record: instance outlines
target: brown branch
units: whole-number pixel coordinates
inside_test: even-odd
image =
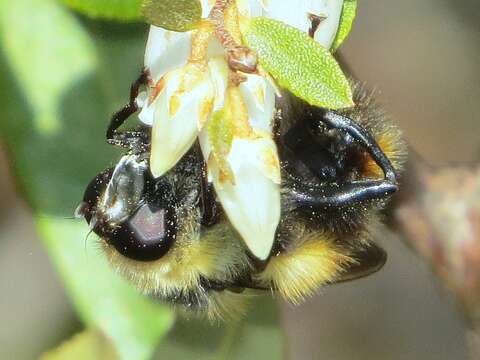
[[[391,224],[403,237],[406,243],[422,258],[427,261],[445,285],[455,296],[462,308],[466,318],[471,326],[470,343],[476,356],[480,356],[480,164],[452,166],[432,169],[416,156],[412,156],[403,179],[400,192],[392,205]]]
[[[390,207],[389,219],[391,227],[402,235],[403,240],[424,260],[428,262],[434,271],[458,301],[472,330],[469,341],[477,356],[480,360],[480,164],[469,164],[437,168],[429,167],[416,152],[410,151],[409,161],[406,166],[406,170],[401,180],[400,189]],[[336,58],[342,68],[351,78],[356,78],[353,70],[341,52],[336,52]]]
[[[227,61],[231,70],[236,71],[240,71],[246,73],[255,73],[257,70],[257,57],[250,49],[240,44],[240,36],[238,20],[238,12],[235,4],[230,0],[216,0],[208,18],[211,21],[215,28],[215,35],[227,53]],[[230,6],[234,6],[233,12],[229,13],[228,11]]]

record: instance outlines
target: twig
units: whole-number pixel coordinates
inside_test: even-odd
[[[215,25],[215,35],[223,47],[227,51],[228,57],[228,63],[230,68],[235,71],[240,71],[246,73],[255,73],[257,69],[257,57],[250,49],[240,44],[239,43],[239,39],[235,39],[232,35],[232,30],[239,33],[238,29],[228,29],[234,27],[238,28],[238,13],[235,7],[235,19],[229,19],[228,24],[225,22],[226,15],[233,16],[227,13],[227,11],[230,6],[237,6],[232,4],[232,0],[217,0],[210,13],[208,18]]]
[[[399,195],[392,204],[391,225],[402,235],[405,241],[422,259],[426,260],[445,285],[456,297],[470,326],[469,341],[474,360],[480,358],[480,164],[432,168],[428,166],[416,156],[412,156],[402,182]]]

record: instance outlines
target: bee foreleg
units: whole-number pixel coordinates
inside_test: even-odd
[[[140,131],[117,132],[118,128],[134,113],[139,109],[136,103],[136,99],[139,93],[140,86],[148,84],[148,74],[144,69],[135,82],[131,85],[129,103],[113,115],[106,133],[107,143],[140,152],[145,150],[144,144],[149,140],[145,138],[145,134]]]
[[[291,198],[291,202],[298,208],[308,208],[310,209],[348,206],[360,202],[376,199],[383,199],[397,191],[397,185],[391,183],[383,180],[365,180],[363,181],[355,181],[345,184],[339,185],[334,183],[321,185],[313,189],[300,183],[295,185],[288,193]]]
[[[130,150],[134,153],[139,154],[146,152],[149,148],[150,144],[150,140],[147,132],[141,131],[127,131],[123,132],[115,132],[112,138],[107,138],[107,143]]]
[[[216,202],[215,195],[212,184],[208,183],[206,164],[203,162],[201,178],[200,198],[201,224],[208,227],[213,225],[217,222],[218,216],[218,206]]]
[[[289,193],[292,198],[292,202],[298,207],[311,209],[318,208],[338,207],[347,206],[360,202],[377,199],[383,199],[397,191],[397,182],[394,169],[390,161],[381,149],[374,138],[362,127],[353,120],[347,117],[332,111],[327,110],[320,116],[312,116],[313,126],[320,126],[322,123],[328,127],[342,131],[346,133],[363,146],[378,165],[384,173],[384,179],[378,180],[359,180],[339,183],[335,182],[325,182],[313,187],[305,184],[299,181],[292,185]]]
[[[353,120],[347,117],[332,111],[326,111],[323,117],[319,118],[317,116],[314,120],[323,123],[332,128],[344,131],[347,133],[364,146],[368,152],[385,174],[385,179],[392,185],[396,185],[397,181],[394,169],[390,161],[372,136],[363,128]]]

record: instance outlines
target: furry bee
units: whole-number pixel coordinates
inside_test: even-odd
[[[390,123],[369,92],[359,85],[354,85],[354,108],[335,112],[311,106],[287,93],[277,100],[275,137],[282,168],[281,219],[271,253],[267,261],[261,262],[252,257],[224,213],[211,185],[207,180],[205,163],[197,143],[174,168],[160,178],[153,178],[149,170],[150,128],[141,125],[134,131],[119,131],[121,124],[137,110],[135,102],[140,86],[146,83],[146,74],[142,75],[132,86],[130,102],[113,117],[107,132],[107,142],[129,149],[114,168],[105,170],[94,178],[88,186],[78,210],[101,240],[101,244],[112,266],[144,293],[183,307],[207,314],[210,318],[235,316],[245,309],[245,290],[275,290],[288,301],[296,304],[312,294],[322,285],[354,279],[370,274],[381,268],[386,260],[386,253],[371,241],[371,230],[378,224],[379,214],[392,194],[397,191],[397,180],[405,155],[405,147],[399,130]]]

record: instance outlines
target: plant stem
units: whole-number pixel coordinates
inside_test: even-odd
[[[236,40],[232,34],[240,34],[238,23],[238,12],[234,0],[216,0],[215,4],[212,9],[208,18],[214,25],[215,29],[215,35],[221,44],[227,52],[229,66],[232,71],[240,71],[246,73],[255,73],[257,69],[257,57],[250,49],[240,44],[239,43],[240,39]],[[233,13],[227,14],[228,8],[232,6],[235,6]],[[235,19],[230,18],[234,15]],[[228,21],[226,21],[226,17],[228,17]],[[227,28],[231,26],[231,30]]]

